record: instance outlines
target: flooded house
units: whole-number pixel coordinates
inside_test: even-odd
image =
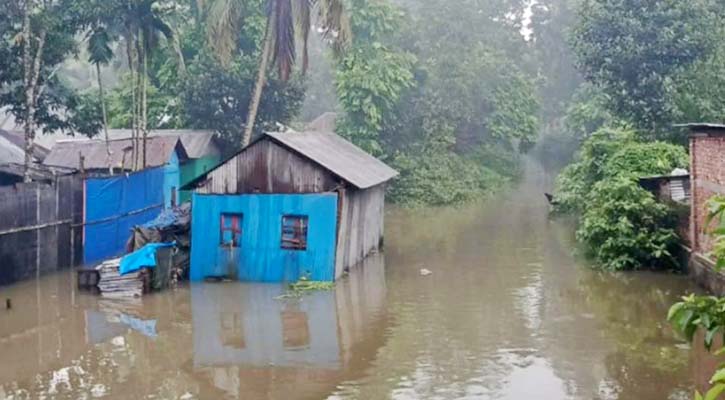
[[[213,277],[229,277],[245,281],[277,282],[294,281],[304,277],[317,281],[333,281],[382,245],[386,183],[397,175],[396,171],[351,143],[332,133],[306,132],[290,133],[267,133],[217,167],[190,184],[193,189],[191,279],[197,281]]]
[[[689,243],[690,248],[689,267],[690,272],[698,283],[713,292],[721,294],[725,293],[725,275],[714,270],[714,262],[708,254],[712,251],[714,243],[713,238],[708,232],[713,226],[707,226],[707,201],[715,195],[725,195],[725,189],[725,124],[692,123],[678,126],[687,128],[690,133],[689,139],[690,153],[690,191],[691,197]]]
[[[83,264],[91,264],[124,254],[132,227],[154,220],[163,210],[179,203],[179,190],[181,179],[180,166],[188,157],[185,147],[177,136],[148,138],[146,168],[139,171],[133,171],[133,145],[130,139],[112,140],[108,142],[108,149],[105,140],[78,140],[58,141],[44,160],[44,165],[49,166],[83,169],[85,173],[82,189],[83,233]]]

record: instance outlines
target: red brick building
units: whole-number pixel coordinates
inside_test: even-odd
[[[690,260],[690,270],[700,284],[717,293],[725,293],[725,275],[714,273],[712,260],[707,255],[712,249],[713,244],[711,236],[707,232],[710,227],[706,226],[707,209],[706,204],[711,197],[717,194],[725,194],[725,125],[711,124],[688,124],[684,127],[689,128],[691,132],[689,142],[690,149],[691,205],[690,228],[690,243],[692,252]]]

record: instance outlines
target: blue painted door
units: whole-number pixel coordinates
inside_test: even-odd
[[[192,235],[191,280],[198,281],[211,277],[225,276],[245,281],[268,282],[292,282],[304,276],[317,281],[334,281],[334,271],[337,225],[337,194],[303,194],[281,195],[254,194],[246,195],[203,195],[195,194],[193,198],[192,217]]]

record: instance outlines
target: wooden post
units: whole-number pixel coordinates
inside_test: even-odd
[[[82,153],[83,152],[79,152],[79,169],[82,177],[85,177],[85,168],[84,161],[85,163],[85,158]]]

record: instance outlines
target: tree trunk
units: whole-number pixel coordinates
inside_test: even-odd
[[[138,126],[136,116],[137,118],[137,106],[136,91],[137,89],[135,71],[136,63],[136,59],[134,51],[134,43],[135,39],[133,33],[129,31],[127,34],[126,40],[129,70],[131,74],[131,92],[132,102],[131,106],[132,110],[131,131],[132,134],[131,141],[132,152],[130,161],[131,165],[131,169],[135,171],[137,166],[137,153],[138,155],[137,140],[138,135],[137,132]],[[125,169],[125,160],[121,168]]]
[[[32,30],[30,24],[30,14],[32,11],[33,1],[27,0],[25,5],[23,25],[23,58],[26,114],[25,115],[24,133],[25,139],[24,178],[24,182],[31,182],[31,176],[30,171],[33,159],[33,154],[35,131],[35,109],[37,104],[38,96],[37,87],[41,68],[46,36],[46,32],[43,28],[38,35],[36,54],[31,56],[32,46],[31,40]]]
[[[245,127],[242,139],[242,146],[243,148],[249,145],[254,127],[263,89],[266,82],[266,72],[268,65],[272,45],[271,22],[268,20],[264,38],[263,50],[260,61],[258,74],[248,113],[247,121]]]
[[[32,5],[30,0],[26,0],[25,5],[23,25],[23,65],[24,71],[25,101],[25,122],[24,126],[25,146],[24,175],[24,182],[30,182],[30,166],[32,161],[33,123],[33,119],[34,111],[32,101],[34,97],[33,89],[31,86],[31,47],[30,36],[31,32],[30,21],[30,16]]]
[[[143,157],[142,168],[145,169],[147,165],[147,149],[148,127],[147,128],[148,120],[147,87],[148,79],[147,62],[147,58],[146,49],[144,49],[143,60],[142,90],[142,112],[141,116],[142,122],[143,146]]]
[[[100,63],[96,63],[96,68],[97,78],[99,89],[99,94],[102,111],[103,129],[104,127],[106,149],[108,166],[109,166],[109,173],[113,175],[113,167],[111,159],[110,141],[109,136],[108,129],[107,112],[105,103],[105,99],[101,73]]]

